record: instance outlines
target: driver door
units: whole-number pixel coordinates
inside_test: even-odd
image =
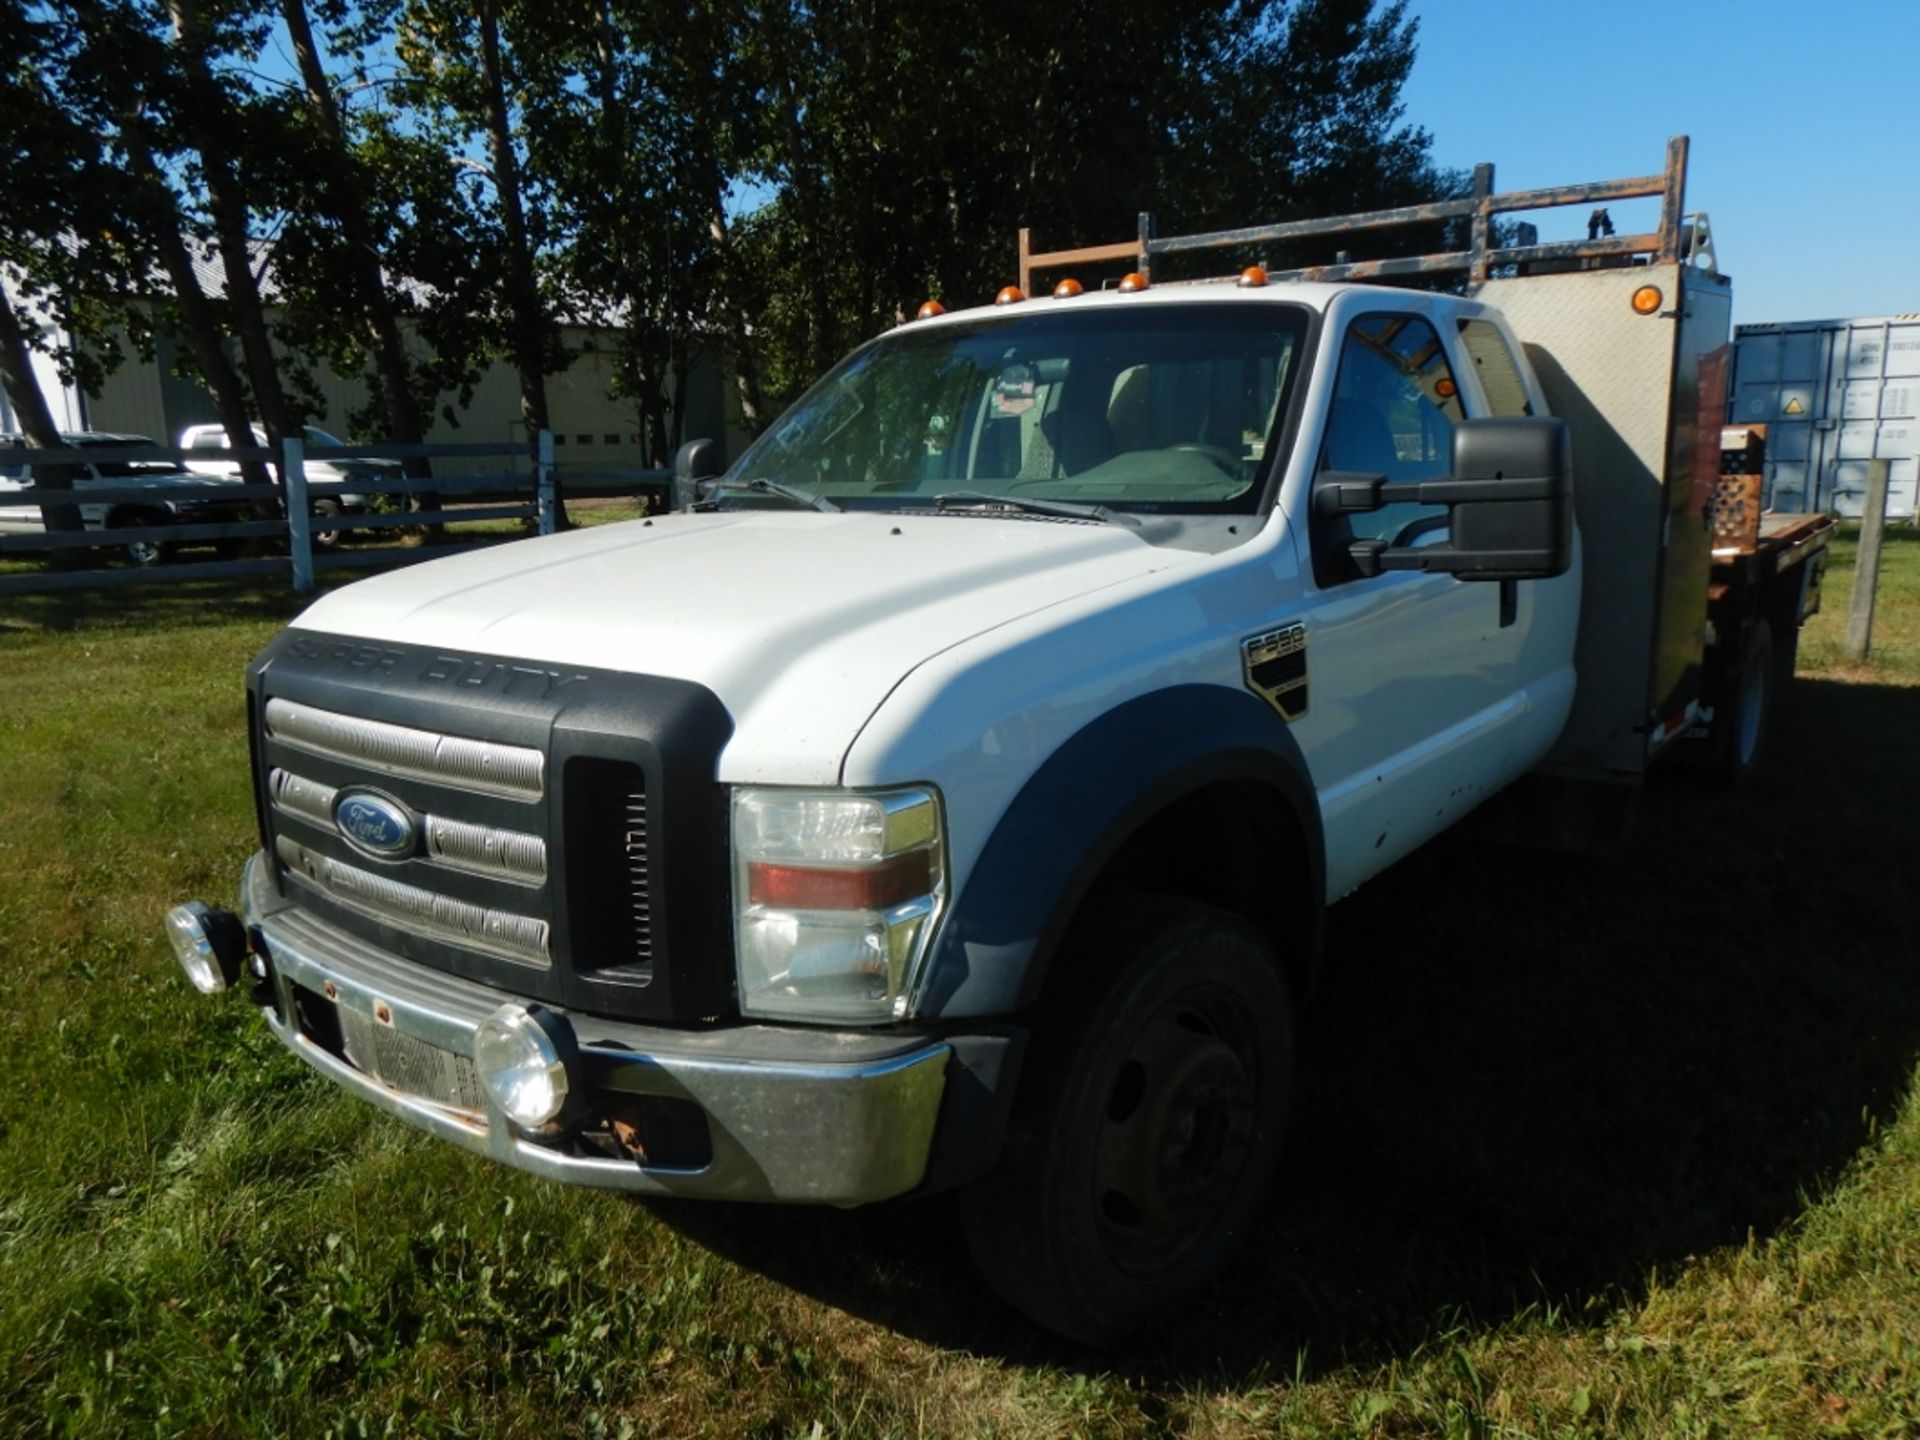
[[[1350,566],[1346,547],[1357,538],[1410,546],[1445,540],[1446,509],[1398,503],[1368,514],[1310,517],[1312,589],[1306,612],[1313,705],[1298,725],[1320,795],[1327,840],[1329,897],[1338,897],[1423,842],[1511,778],[1514,737],[1507,732],[1525,708],[1517,664],[1523,625],[1502,622],[1501,584],[1463,582],[1443,574],[1394,571],[1363,578]],[[1463,392],[1440,328],[1417,311],[1376,310],[1354,316],[1345,327],[1318,468],[1383,475],[1390,481],[1429,479],[1449,472],[1453,426],[1466,417]]]

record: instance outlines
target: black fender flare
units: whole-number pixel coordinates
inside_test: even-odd
[[[1068,926],[1103,869],[1132,835],[1175,801],[1222,781],[1248,781],[1280,796],[1304,842],[1312,914],[1302,917],[1312,965],[1319,954],[1325,878],[1324,839],[1315,787],[1298,744],[1285,722],[1268,704],[1245,691],[1209,684],[1188,684],[1154,691],[1119,705],[1072,735],[1033,773],[1001,817],[938,933],[920,991],[919,1011],[928,1017],[1007,1014],[1036,1001]]]

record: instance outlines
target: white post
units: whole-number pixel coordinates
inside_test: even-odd
[[[553,435],[550,429],[542,428],[535,433],[535,481],[538,534],[545,535],[555,534],[557,514]]]
[[[302,439],[289,437],[283,440],[282,480],[289,530],[293,590],[298,594],[309,594],[314,588],[309,504],[304,469],[304,444]]]
[[[1853,664],[1864,665],[1869,655],[1880,568],[1890,473],[1890,460],[1879,459],[1868,461],[1868,478],[1857,551],[1856,571],[1843,647],[1846,658]]]

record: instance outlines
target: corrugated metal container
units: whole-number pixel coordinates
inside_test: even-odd
[[[1912,517],[1920,500],[1920,313],[1842,320],[1737,326],[1730,417],[1734,423],[1767,425],[1766,501],[1774,510],[1860,513],[1868,459],[1890,460],[1889,515]]]

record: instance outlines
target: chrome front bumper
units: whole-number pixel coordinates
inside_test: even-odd
[[[660,1195],[852,1205],[889,1198],[915,1188],[925,1175],[953,1049],[943,1041],[913,1036],[746,1025],[701,1032],[669,1030],[571,1014],[592,1094],[660,1097],[690,1102],[704,1112],[712,1158],[698,1168],[676,1168],[561,1149],[519,1135],[490,1103],[484,1113],[445,1106],[389,1086],[323,1046],[297,1024],[296,987],[443,1051],[470,1058],[477,1024],[512,996],[455,976],[393,959],[289,906],[274,891],[261,853],[249,860],[242,884],[242,916],[269,971],[263,1012],[274,1032],[294,1053],[335,1082],[398,1118],[477,1153],[558,1181]]]

